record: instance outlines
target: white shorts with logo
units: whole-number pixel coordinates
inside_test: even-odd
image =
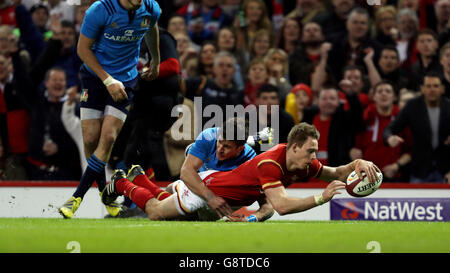
[[[173,183],[174,192],[176,195],[175,202],[177,210],[181,215],[185,215],[194,212],[203,207],[207,206],[207,202],[202,198],[191,191],[185,184],[182,180],[178,180]],[[200,172],[199,175],[202,180],[209,175],[218,171],[214,170],[210,170],[208,171]]]

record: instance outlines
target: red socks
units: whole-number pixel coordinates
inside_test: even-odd
[[[126,178],[122,178],[116,182],[116,188],[119,193],[124,195],[124,196],[128,197],[140,208],[144,211],[145,211],[145,205],[149,199],[156,197],[149,190],[143,187],[138,186],[132,183],[127,179]]]
[[[171,194],[163,190],[149,180],[149,178],[145,175],[137,175],[133,181],[133,184],[147,189],[155,196],[157,200],[161,201],[165,199],[171,195]]]

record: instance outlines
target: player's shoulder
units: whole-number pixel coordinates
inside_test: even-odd
[[[254,157],[257,155],[255,151],[249,144],[245,143],[244,146],[244,155],[247,157],[253,158]]]
[[[98,16],[101,11],[101,13],[105,13],[110,16],[111,16],[115,13],[116,13],[118,8],[117,7],[116,3],[112,0],[97,0],[99,1],[95,1],[89,8],[87,12],[89,12],[93,13],[94,16]]]
[[[145,10],[151,14],[157,14],[161,13],[161,9],[157,1],[153,0],[144,0],[143,3]]]
[[[258,160],[257,167],[259,167],[265,164],[274,165],[278,167],[281,171],[283,171],[285,163],[285,157],[286,145],[284,144],[278,144],[267,151],[257,156]]]
[[[202,143],[203,145],[207,145],[207,143],[215,143],[217,139],[217,135],[219,132],[218,128],[209,128],[202,131],[197,138],[195,142],[198,143]]]
[[[308,176],[312,177],[316,177],[316,178],[320,177],[321,174],[323,169],[323,164],[316,158],[314,158],[311,163],[308,167]]]

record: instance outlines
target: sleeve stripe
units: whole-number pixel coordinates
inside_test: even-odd
[[[282,185],[281,181],[276,181],[278,182],[267,183],[263,184],[262,187],[264,189],[268,187],[279,186],[280,184],[280,186]]]
[[[116,10],[113,3],[109,0],[104,0],[105,4],[107,4],[111,9],[113,13],[117,11]]]
[[[261,164],[268,163],[273,163],[279,167],[283,175],[284,175],[284,173],[283,169],[279,163],[274,160],[270,159],[263,159],[265,160],[261,160],[257,165],[258,168]]]
[[[109,16],[110,14],[110,17],[112,13],[110,9],[104,1],[100,1],[105,8]]]
[[[317,172],[313,177],[318,178],[320,176],[323,169],[323,164],[320,164],[320,166]]]

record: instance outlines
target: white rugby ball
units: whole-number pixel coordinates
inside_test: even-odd
[[[346,184],[346,189],[349,194],[355,197],[364,197],[369,195],[376,191],[380,186],[382,182],[383,178],[383,177],[382,173],[378,172],[377,173],[378,180],[374,183],[370,183],[368,178],[366,174],[362,171],[363,178],[361,181],[355,171],[354,171],[350,173],[351,174],[347,177]]]

